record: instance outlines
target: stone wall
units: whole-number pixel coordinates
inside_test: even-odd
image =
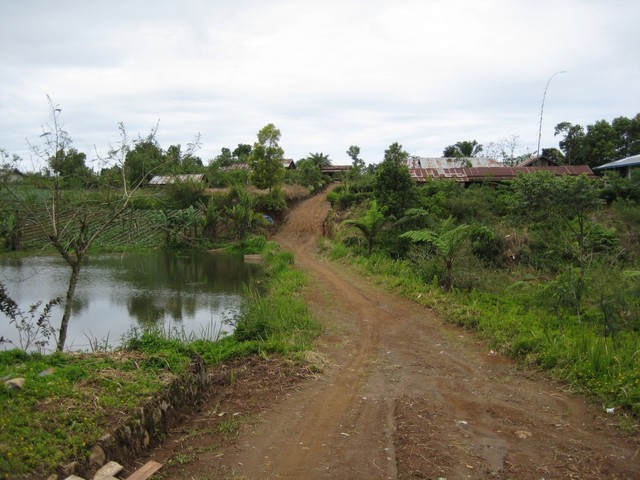
[[[210,378],[203,360],[197,354],[192,354],[192,359],[188,371],[179,377],[173,376],[165,378],[166,388],[154,398],[138,409],[137,413],[113,431],[104,433],[91,449],[90,454],[83,460],[70,463],[62,467],[59,475],[53,475],[47,480],[57,480],[73,475],[91,479],[98,469],[110,461],[126,464],[138,457],[163,436],[180,420],[186,407],[196,404],[210,385]]]

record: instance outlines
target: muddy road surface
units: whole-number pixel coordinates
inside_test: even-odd
[[[154,452],[152,458],[165,463],[163,479],[488,479],[640,479],[640,443],[637,436],[618,429],[619,417],[604,412],[602,407],[572,394],[565,386],[545,379],[492,352],[470,332],[444,325],[433,313],[412,302],[380,291],[366,279],[317,256],[316,247],[329,207],[322,193],[303,202],[293,211],[275,240],[296,254],[296,264],[309,274],[308,302],[324,327],[312,360],[323,367],[321,373],[280,361],[255,359],[222,369],[220,376],[227,379],[232,368],[234,382],[221,382],[220,388]]]

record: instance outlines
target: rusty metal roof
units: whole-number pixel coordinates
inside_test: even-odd
[[[165,185],[172,184],[178,182],[203,182],[205,175],[203,174],[182,174],[184,175],[155,176],[149,181],[149,185]]]
[[[352,169],[352,165],[331,165],[329,166],[321,167],[322,174],[323,173],[333,173],[337,172],[350,170]]]
[[[539,171],[548,171],[558,175],[566,175],[577,176],[583,174],[593,177],[594,175],[589,166],[585,165],[577,165],[575,166],[524,167],[489,167],[467,168],[410,168],[410,175],[418,182],[424,182],[428,179],[451,179],[463,183],[467,183],[477,181],[493,181],[512,180],[519,174],[527,174]]]
[[[438,169],[447,168],[461,168],[465,165],[469,165],[473,168],[482,167],[499,167],[501,164],[492,158],[484,157],[411,157],[408,161],[409,168],[434,168]]]

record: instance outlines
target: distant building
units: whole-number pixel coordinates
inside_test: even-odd
[[[283,159],[282,162],[284,168],[288,170],[295,169],[296,169],[296,165],[293,159]]]
[[[593,178],[594,174],[588,165],[577,165],[575,166],[508,167],[449,168],[410,168],[410,173],[416,182],[423,183],[430,179],[453,180],[466,185],[468,184],[481,182],[488,183],[513,180],[520,174],[527,174],[539,171],[547,171],[559,175],[564,175],[577,176],[585,174]]]
[[[331,176],[329,177],[334,177],[343,172],[347,172],[352,169],[352,165],[330,165],[321,167],[321,173],[324,174]]]
[[[514,166],[517,168],[530,167],[556,167],[561,166],[557,162],[553,160],[543,156],[537,157],[533,156]]]
[[[621,175],[625,176],[630,177],[632,169],[640,167],[640,155],[634,155],[596,167],[592,169],[598,172],[606,170],[617,170]]]
[[[0,182],[14,183],[20,181],[24,178],[24,174],[16,168],[12,169],[0,169]]]
[[[413,168],[439,169],[462,168],[495,167],[501,166],[501,164],[492,158],[484,157],[419,157],[415,156],[409,158],[407,165],[410,169]]]
[[[184,183],[188,182],[197,183],[203,183],[205,179],[205,174],[184,174],[182,175],[173,175],[163,176],[159,175],[155,176],[149,181],[149,185],[157,186],[170,185],[176,183]]]

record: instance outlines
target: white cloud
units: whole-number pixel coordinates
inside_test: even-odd
[[[516,133],[531,149],[535,148],[543,89],[550,75],[562,69],[568,73],[555,77],[548,91],[543,128],[543,146],[557,146],[552,127],[564,120],[587,125],[597,120],[636,115],[639,95],[637,48],[640,38],[635,21],[640,13],[638,2],[573,0],[565,2],[496,0],[366,1],[209,1],[105,2],[26,0],[0,3],[0,111],[0,147],[27,156],[24,137],[35,138],[47,117],[46,93],[63,106],[63,117],[77,147],[90,155],[93,145],[103,149],[117,138],[117,123],[123,121],[131,134],[146,134],[159,118],[161,146],[189,142],[197,132],[202,134],[204,160],[214,157],[221,147],[253,142],[257,131],[268,122],[282,130],[282,144],[288,157],[298,158],[316,150],[329,153],[335,162],[347,161],[345,151],[350,144],[359,144],[366,160],[377,163],[390,143],[398,140],[411,153],[438,156],[446,145],[470,138],[485,144]]]

